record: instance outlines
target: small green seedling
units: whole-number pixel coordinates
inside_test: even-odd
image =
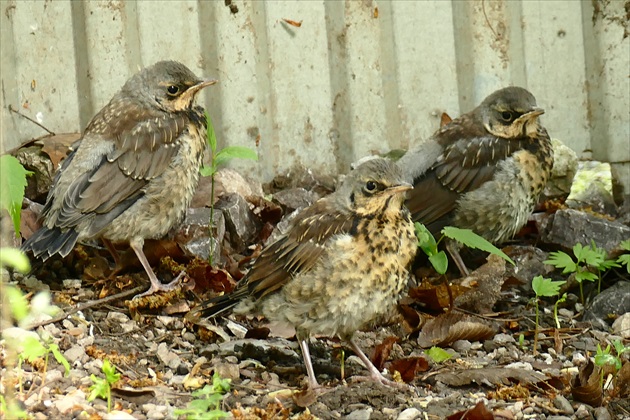
[[[514,261],[502,251],[480,236],[476,234],[470,229],[464,229],[448,226],[444,227],[441,232],[443,234],[437,242],[431,233],[423,224],[416,222],[414,226],[416,235],[418,241],[418,245],[429,258],[429,260],[436,271],[440,274],[445,274],[448,267],[448,259],[444,251],[438,249],[439,243],[446,237],[454,240],[470,248],[479,249],[501,257],[513,265],[515,265]]]
[[[211,203],[214,203],[215,176],[219,166],[224,164],[235,158],[252,160],[257,161],[258,157],[257,153],[253,150],[247,147],[239,146],[232,146],[226,147],[217,152],[217,140],[210,116],[206,112],[207,130],[207,141],[211,151],[211,161],[210,166],[203,165],[200,169],[201,175],[205,177],[211,176]],[[214,226],[214,205],[211,205],[210,224],[209,228],[212,236],[212,230]],[[211,248],[209,254],[209,262],[211,266],[213,262],[214,245],[211,240]]]
[[[597,247],[593,240],[590,246],[584,246],[579,243],[574,246],[572,250],[575,258],[575,260],[569,255],[562,251],[551,252],[548,259],[544,263],[563,269],[563,274],[571,273],[575,273],[575,278],[579,285],[581,301],[584,305],[583,285],[583,281],[594,281],[598,280],[598,292],[601,291],[601,273],[613,267],[621,267],[615,260],[610,260],[606,259],[606,252],[604,249]],[[591,269],[596,270],[597,274],[592,272]]]
[[[20,392],[21,394],[23,392],[21,379],[22,365],[24,361],[33,362],[39,358],[44,358],[44,367],[41,374],[43,383],[47,370],[49,360],[49,356],[51,353],[60,365],[64,366],[65,376],[69,375],[70,367],[69,363],[60,351],[58,346],[51,342],[42,343],[40,340],[32,336],[26,336],[21,342],[23,350],[18,354],[18,370],[20,378],[19,382]]]
[[[560,329],[561,328],[558,316],[558,305],[561,303],[565,302],[567,297],[567,293],[563,293],[561,297],[557,299],[554,305],[554,317],[556,324],[556,328]]]
[[[435,363],[441,363],[451,358],[453,356],[445,350],[439,347],[434,346],[429,349],[425,351],[425,354],[431,358]]]
[[[0,158],[0,207],[7,210],[13,222],[16,237],[19,237],[20,228],[21,212],[22,203],[24,195],[24,191],[27,184],[26,177],[34,173],[25,169],[16,158],[10,155],[2,155]]]
[[[535,311],[535,325],[534,348],[534,354],[537,354],[537,344],[539,324],[539,307],[538,302],[540,297],[550,297],[558,295],[561,287],[567,281],[554,281],[548,278],[544,278],[540,275],[533,278],[532,283],[532,288],[536,295],[534,299]]]
[[[90,377],[93,383],[90,387],[90,394],[87,400],[92,401],[98,397],[106,400],[107,402],[108,412],[111,412],[111,401],[112,403],[111,392],[112,386],[119,380],[121,375],[116,372],[116,367],[110,363],[108,359],[103,360],[102,372],[106,375],[104,379],[96,377],[93,373]]]
[[[625,265],[628,273],[630,274],[630,253],[626,253],[628,254],[623,254],[618,257],[617,262],[618,263],[622,265]],[[626,251],[630,251],[630,239],[624,241],[620,243],[621,248],[625,250]]]
[[[594,358],[594,362],[597,366],[602,367],[607,365],[613,367],[613,376],[616,376],[623,364],[621,359],[623,354],[630,351],[630,346],[624,346],[620,340],[614,340],[612,343],[616,354],[612,354],[611,349],[611,345],[609,344],[603,349],[598,343],[596,355]],[[603,386],[603,382],[604,370],[601,370],[600,382],[600,386]]]
[[[173,412],[177,416],[183,415],[189,420],[195,419],[204,420],[213,420],[222,419],[228,417],[229,413],[219,409],[224,396],[230,389],[230,379],[223,379],[215,372],[212,385],[205,385],[203,388],[192,393],[197,399],[191,401],[186,409],[178,409]]]

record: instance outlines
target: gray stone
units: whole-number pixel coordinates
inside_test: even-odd
[[[615,320],[612,325],[613,333],[618,335],[626,339],[630,338],[630,312],[627,312]]]
[[[183,222],[174,233],[174,239],[187,256],[196,257],[207,261],[210,253],[211,245],[213,252],[213,261],[220,262],[221,254],[221,246],[225,233],[225,220],[223,214],[219,209],[215,208],[213,212],[210,208],[191,208],[187,210],[185,218]],[[210,234],[209,224],[211,219],[211,213],[213,213],[213,217],[212,237]]]
[[[349,420],[368,420],[372,414],[373,410],[371,407],[369,407],[362,409],[353,411],[344,418],[344,419]]]
[[[64,352],[64,356],[70,364],[74,364],[74,362],[78,361],[80,362],[86,355],[86,353],[83,347],[79,346],[73,346]]]
[[[454,350],[461,354],[465,354],[466,353],[471,349],[472,345],[470,341],[466,340],[456,340],[451,346]]]
[[[556,397],[553,402],[554,406],[555,407],[560,410],[563,414],[573,415],[575,411],[572,406],[570,402],[564,397],[561,395],[556,396]]]
[[[560,198],[568,196],[570,192],[574,177],[578,169],[578,159],[576,154],[572,149],[568,147],[561,141],[556,138],[551,140],[554,153],[554,164],[552,170],[551,176],[541,196],[541,201],[549,199]]]
[[[294,210],[304,208],[309,206],[319,198],[318,195],[311,191],[308,191],[303,188],[293,188],[279,191],[273,195],[273,201],[285,208],[288,213]]]
[[[575,412],[575,419],[584,420],[589,420],[593,419],[593,417],[586,406],[583,404],[578,407],[578,408]]]
[[[222,168],[215,173],[214,198],[212,195],[212,177],[201,177],[190,206],[192,208],[211,207],[221,196],[229,194],[236,193],[244,197],[255,196],[263,196],[262,186],[259,182],[249,179],[247,179],[237,172],[228,168]]]
[[[609,288],[603,291],[594,298],[592,302],[586,310],[583,319],[592,323],[602,329],[608,329],[609,314],[621,315],[630,312],[630,282],[624,281],[620,281]]]
[[[422,413],[421,411],[417,409],[412,407],[413,408],[408,408],[404,410],[398,415],[397,420],[412,420],[422,418]]]
[[[598,247],[602,248],[608,252],[616,248],[620,242],[630,237],[630,227],[616,221],[612,221],[583,212],[571,209],[563,209],[556,212],[555,214],[548,218],[537,219],[541,242],[548,244],[560,245],[570,250],[577,243],[584,245],[590,245],[592,239]]]
[[[612,420],[612,417],[606,407],[599,407],[594,409],[593,414],[596,420]]]
[[[249,204],[243,197],[237,194],[228,194],[220,199],[217,203],[215,207],[221,210],[225,218],[226,236],[231,246],[235,252],[240,253],[258,237],[261,228],[261,224],[259,220],[250,209]]]

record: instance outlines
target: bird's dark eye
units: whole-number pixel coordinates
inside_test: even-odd
[[[179,87],[175,85],[171,85],[167,87],[167,91],[169,95],[175,95],[179,93]]]
[[[372,192],[376,190],[377,188],[377,184],[373,181],[368,181],[365,187],[367,191]]]
[[[513,117],[513,115],[511,112],[507,111],[503,111],[501,114],[501,118],[506,121],[511,121]]]

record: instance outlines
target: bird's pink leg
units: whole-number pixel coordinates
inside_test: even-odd
[[[314,390],[320,387],[317,381],[315,376],[311,358],[310,353],[308,342],[308,338],[305,339],[299,339],[299,343],[302,353],[307,372],[308,378],[308,388]]]
[[[404,389],[409,389],[408,385],[390,380],[384,377],[356,343],[353,337],[347,340],[351,346],[352,349],[356,354],[363,362],[370,373],[369,377],[354,377],[353,380],[360,380],[371,379],[384,385]]]
[[[183,270],[172,282],[166,284],[162,284],[157,277],[151,267],[143,251],[144,238],[133,238],[130,242],[130,246],[134,251],[145,270],[151,282],[151,286],[146,292],[136,295],[133,299],[139,298],[144,296],[148,296],[158,291],[172,291],[177,287],[185,273]]]

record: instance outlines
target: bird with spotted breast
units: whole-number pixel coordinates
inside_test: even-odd
[[[201,304],[187,315],[190,320],[201,316],[212,317],[231,309],[238,314],[263,314],[269,321],[294,326],[308,374],[308,388],[314,390],[319,387],[311,362],[308,341],[312,334],[337,336],[346,341],[368,369],[371,378],[383,384],[397,384],[385,378],[359,347],[353,338],[355,332],[386,314],[395,304],[408,281],[409,267],[415,256],[417,244],[410,216],[404,205],[405,194],[412,186],[403,180],[403,173],[393,162],[378,157],[363,163],[347,175],[336,192],[319,200],[296,216],[287,232],[275,242],[265,247],[249,271],[232,292]]]
[[[414,220],[423,223],[436,236],[445,225],[471,229],[492,243],[499,244],[515,235],[526,222],[550,176],[553,164],[553,152],[549,135],[538,119],[545,111],[538,107],[534,96],[524,88],[512,86],[498,90],[486,97],[478,107],[444,125],[429,139],[408,152],[397,162],[415,188],[409,192],[406,203]],[[467,275],[467,270],[454,244],[450,242],[449,250],[462,274]]]
[[[43,226],[23,243],[22,248],[45,260],[55,254],[68,255],[78,241],[101,238],[116,258],[112,242],[128,241],[144,268],[151,282],[151,287],[143,296],[170,287],[161,283],[151,268],[143,251],[144,239],[163,237],[169,229],[182,220],[197,185],[205,144],[207,124],[203,108],[194,105],[195,98],[202,89],[217,82],[199,78],[187,67],[177,61],[162,61],[135,73],[87,125],[78,145],[64,161],[56,174],[42,213]]]

